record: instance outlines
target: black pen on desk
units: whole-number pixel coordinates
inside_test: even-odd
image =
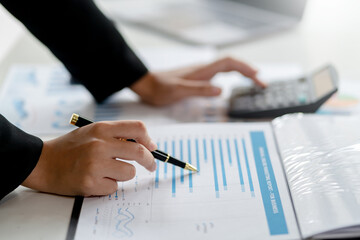
[[[156,151],[151,152],[154,157],[155,158],[166,163],[170,163],[174,165],[178,166],[187,170],[193,171],[197,172],[198,170],[192,165],[188,163],[183,162],[171,156],[167,153],[163,152],[159,150],[154,150]],[[89,124],[93,123],[93,122],[80,116],[79,115],[74,113],[71,118],[69,123],[78,127],[82,127]],[[135,141],[131,139],[127,139],[126,141],[131,141],[135,142]]]

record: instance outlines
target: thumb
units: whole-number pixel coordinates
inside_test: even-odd
[[[211,85],[210,82],[193,80],[186,80],[182,79],[178,84],[177,89],[177,91],[176,91],[180,98],[188,97],[193,96],[217,96],[221,94],[221,88]]]

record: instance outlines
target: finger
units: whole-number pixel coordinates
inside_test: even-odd
[[[105,176],[118,181],[126,181],[130,180],[135,177],[136,171],[136,169],[132,164],[125,162],[113,159],[110,159],[112,160],[108,162],[104,168],[104,176]]]
[[[267,85],[264,81],[263,83],[260,79],[259,81],[258,77],[255,75],[251,77],[248,77],[257,85],[263,88],[266,88],[267,86]]]
[[[180,99],[185,97],[194,96],[217,96],[221,94],[221,89],[218,87],[212,85],[208,82],[199,81],[193,80],[180,80],[177,86],[177,91],[176,93]]]
[[[110,156],[109,157],[113,159],[118,158],[126,160],[133,160],[137,162],[148,170],[153,172],[156,168],[156,164],[153,156],[149,150],[141,144],[132,142],[125,142],[114,139],[112,142],[109,142],[109,152]]]
[[[259,80],[256,76],[257,70],[246,63],[232,58],[223,58],[212,63],[199,67],[191,73],[185,76],[187,79],[191,79],[208,80],[215,76],[218,72],[225,72],[236,71],[249,78],[253,80],[255,84],[256,84],[265,88],[266,84]]]
[[[144,123],[140,121],[113,121],[111,122],[101,122],[95,123],[93,127],[95,132],[101,135],[109,136],[112,138],[132,139],[141,144],[145,146],[149,151],[153,151],[157,149],[157,145],[152,141],[148,134]]]
[[[195,65],[191,65],[174,69],[166,72],[165,73],[175,77],[180,77],[187,76],[198,70],[200,68],[204,66],[206,64],[193,64]]]
[[[189,77],[196,79],[201,79],[206,80],[211,78],[216,74],[220,72],[224,72],[237,71],[244,75],[245,76],[249,77],[255,75],[257,72],[257,70],[253,68],[249,65],[239,60],[236,60],[232,58],[228,57],[226,58],[220,59],[212,63],[201,66],[191,73]]]
[[[111,194],[115,192],[118,188],[118,184],[117,184],[116,180],[108,178],[103,178],[99,180],[93,189],[91,189],[91,191],[83,195],[88,196],[98,196]]]

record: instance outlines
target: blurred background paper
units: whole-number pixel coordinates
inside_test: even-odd
[[[72,113],[76,112],[96,121],[103,120],[136,119],[146,120],[151,118],[151,122],[155,122],[160,119],[156,116],[162,116],[162,122],[175,122],[165,116],[172,116],[172,111],[168,108],[155,108],[139,103],[135,94],[128,89],[125,89],[119,93],[112,96],[109,100],[102,104],[96,104],[91,95],[82,85],[76,84],[70,84],[70,76],[66,69],[60,65],[15,65],[9,73],[2,89],[0,111],[13,123],[24,130],[33,134],[61,134],[74,128],[69,125],[69,119]],[[164,48],[160,53],[155,49],[145,50],[140,54],[145,63],[148,63],[149,68],[158,70],[172,68],[192,64],[196,62],[208,62],[215,58],[215,53],[212,49],[206,48],[184,48],[168,49]],[[171,54],[174,61],[169,61],[168,54]]]
[[[153,107],[140,102],[137,96],[129,89],[125,89],[109,98],[105,103],[96,104],[89,92],[81,85],[75,84],[70,84],[70,74],[60,65],[16,65],[10,71],[2,89],[0,111],[6,117],[17,126],[30,133],[40,135],[50,134],[54,135],[63,134],[75,128],[69,124],[70,117],[74,112],[96,121],[135,119],[144,121],[146,125],[160,125],[168,123],[189,122],[222,122],[229,121],[227,114],[227,105],[231,89],[235,86],[247,86],[253,83],[248,79],[243,77],[238,73],[234,72],[218,74],[213,80],[214,84],[224,88],[221,97],[197,98],[187,99],[171,106],[161,107]],[[150,68],[157,71],[213,61],[216,57],[216,51],[211,48],[189,48],[176,48],[160,49],[150,48],[139,51],[139,55]],[[298,64],[259,64],[260,71],[259,76],[266,81],[299,75],[302,71]]]

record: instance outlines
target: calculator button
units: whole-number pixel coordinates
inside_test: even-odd
[[[242,96],[244,97],[239,97],[234,99],[234,105],[236,109],[243,110],[249,110],[253,108],[253,98],[249,96]]]
[[[279,101],[278,106],[281,107],[286,107],[287,103],[286,105],[286,101],[282,100],[283,101]]]
[[[256,108],[260,109],[264,109],[265,107],[265,102],[262,100],[255,100],[254,104]]]

